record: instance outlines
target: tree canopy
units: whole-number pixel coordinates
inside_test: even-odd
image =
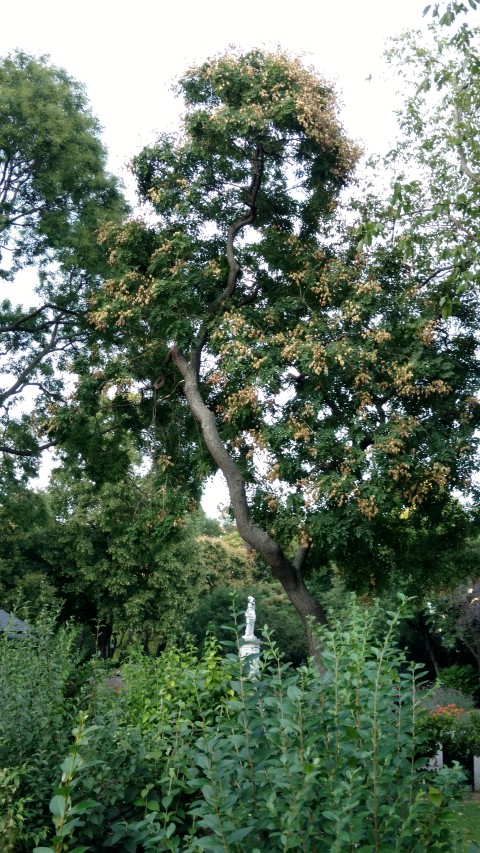
[[[19,459],[34,459],[41,447],[48,444],[49,413],[65,392],[62,371],[68,370],[71,351],[90,346],[93,332],[86,321],[89,296],[105,267],[104,255],[96,236],[100,225],[122,215],[126,208],[116,180],[106,170],[106,152],[101,142],[99,124],[91,114],[83,88],[62,70],[49,64],[45,58],[37,59],[20,52],[0,61],[0,273],[3,295],[16,288],[16,276],[22,267],[32,267],[32,282],[37,278],[36,301],[31,307],[15,305],[11,298],[2,298],[0,305],[1,368],[5,378],[0,389],[1,425],[0,450]],[[25,393],[31,410],[31,398],[38,400],[33,419],[18,407]]]
[[[451,573],[459,547],[476,535],[477,515],[471,505],[459,503],[458,494],[471,494],[478,439],[477,189],[476,100],[463,79],[479,68],[471,31],[463,25],[445,35],[443,19],[427,51],[411,36],[399,41],[391,56],[421,81],[419,92],[406,99],[401,118],[402,136],[386,162],[393,176],[391,196],[350,192],[360,151],[340,126],[333,87],[299,60],[280,52],[227,53],[188,70],[177,86],[186,108],[178,134],[163,134],[133,160],[141,208],[129,217],[114,180],[105,172],[104,152],[81,88],[62,71],[19,53],[2,64],[13,130],[4,145],[4,240],[13,260],[3,269],[6,281],[24,264],[37,264],[42,306],[26,311],[3,302],[4,359],[12,380],[3,390],[4,453],[34,460],[43,445],[56,444],[67,472],[65,530],[77,520],[85,533],[91,508],[99,506],[99,551],[117,549],[109,507],[117,507],[120,518],[136,517],[133,460],[149,460],[148,488],[168,493],[172,519],[179,525],[198,499],[204,478],[218,468],[226,476],[238,532],[281,582],[309,632],[309,616],[325,622],[321,588],[333,564],[348,589],[379,590],[386,580],[410,588]],[[126,549],[117,550],[123,567],[143,578],[131,525]],[[17,397],[30,386],[39,393],[33,414],[15,416]],[[155,549],[155,536],[142,514],[140,549]],[[27,159],[15,117],[33,147],[37,138],[39,158]],[[15,194],[16,164],[23,164],[26,176]],[[38,90],[35,107],[27,112],[27,93]],[[4,474],[11,477],[12,462],[6,460]],[[63,493],[57,475],[56,501]],[[455,3],[453,20],[464,10]]]
[[[478,425],[475,292],[472,281],[466,280],[455,321],[445,315],[436,277],[406,263],[402,239],[378,239],[373,248],[358,249],[358,230],[346,225],[337,200],[350,179],[359,151],[339,126],[332,88],[296,59],[255,50],[245,55],[225,55],[190,70],[178,84],[187,106],[181,134],[161,137],[156,146],[147,148],[134,160],[140,198],[152,211],[147,217],[105,227],[101,235],[112,265],[108,279],[96,297],[90,317],[100,331],[115,333],[119,350],[127,357],[116,365],[118,380],[128,381],[144,399],[155,398],[154,411],[174,413],[183,439],[192,435],[192,418],[199,424],[202,443],[226,477],[239,533],[271,566],[306,623],[309,614],[324,620],[324,612],[305,587],[301,570],[306,558],[325,564],[334,556],[348,565],[358,547],[363,555],[351,566],[361,578],[382,579],[382,536],[399,541],[405,519],[419,530],[441,514],[455,489],[468,489]],[[164,453],[160,429],[156,453]],[[174,466],[183,457],[168,456]],[[90,372],[103,371],[98,361]]]

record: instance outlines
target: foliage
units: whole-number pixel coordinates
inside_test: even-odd
[[[441,681],[437,681],[431,688],[422,693],[421,698],[422,706],[430,712],[434,712],[440,707],[460,707],[466,710],[471,710],[474,706],[472,698],[468,695],[455,688],[443,686]]]
[[[57,591],[49,574],[49,566],[43,555],[42,550],[50,525],[50,516],[45,497],[27,486],[25,482],[13,478],[7,464],[0,464],[0,525],[2,532],[0,543],[0,597],[2,608],[9,611],[16,608],[19,602],[28,604],[30,618],[35,618],[46,604],[53,605],[58,604]]]
[[[454,849],[449,801],[460,778],[458,770],[443,770],[432,780],[416,757],[424,739],[418,732],[426,713],[419,710],[416,696],[422,677],[415,666],[408,666],[393,639],[400,613],[389,614],[386,637],[379,637],[376,613],[363,611],[351,601],[352,622],[323,630],[324,673],[309,665],[295,671],[283,663],[274,642],[267,643],[260,675],[254,680],[247,678],[235,654],[222,659],[214,642],[210,641],[201,657],[193,650],[169,649],[157,661],[134,651],[122,669],[122,683],[112,691],[100,666],[84,695],[89,717],[81,716],[70,751],[63,763],[59,788],[45,798],[55,825],[50,846],[36,848],[37,853],[115,849],[119,853],[133,853],[137,850],[238,851],[302,849],[306,851],[412,851]],[[19,842],[18,853],[26,853],[25,844]]]
[[[248,549],[236,530],[232,529],[221,530],[217,535],[211,536],[201,533],[195,535],[195,547],[197,558],[203,569],[208,589],[212,591],[219,587],[228,586],[232,588],[241,588],[253,582],[253,577],[256,572],[255,562],[253,553]]]
[[[50,65],[45,58],[38,59],[20,52],[0,59],[0,278],[3,289],[15,287],[15,275],[21,267],[33,266],[32,281],[37,280],[35,303],[31,306],[17,306],[5,297],[0,304],[1,368],[6,375],[0,394],[2,432],[0,450],[15,459],[24,460],[30,474],[35,470],[35,460],[40,448],[50,443],[49,420],[64,394],[65,381],[60,371],[69,370],[72,350],[87,345],[93,339],[86,319],[88,300],[105,266],[105,257],[97,242],[97,232],[102,223],[124,214],[125,207],[115,179],[106,172],[106,153],[101,142],[98,121],[92,116],[82,87],[63,70]],[[22,413],[17,410],[24,393],[29,397],[29,411]]]
[[[427,616],[431,624],[441,635],[442,641],[446,648],[454,649],[460,647],[468,649],[480,672],[480,580],[476,579],[453,589],[441,589],[433,593],[430,598]]]
[[[44,554],[51,567],[52,577],[66,598],[65,613],[93,626],[97,621],[115,631],[117,637],[126,630],[155,633],[158,640],[165,641],[168,634],[180,629],[183,617],[189,610],[205,583],[200,554],[187,518],[188,495],[175,488],[160,471],[141,476],[130,468],[124,480],[100,485],[83,476],[76,479],[66,471],[58,470],[53,477],[48,496],[54,520],[51,527],[54,534],[44,546]]]
[[[23,849],[23,843],[29,851],[33,842],[43,838],[48,811],[44,808],[51,789],[51,771],[68,748],[73,702],[69,697],[78,675],[79,658],[76,648],[76,633],[66,626],[56,633],[54,616],[45,611],[35,624],[35,630],[20,638],[10,639],[6,632],[0,632],[0,703],[2,710],[0,721],[0,821],[2,839],[7,838],[12,850]]]
[[[74,617],[89,634],[100,624],[99,644],[104,653],[112,636],[117,645],[123,635],[148,637],[164,643],[169,635],[181,633],[183,623],[201,593],[223,582],[246,582],[251,576],[251,560],[241,539],[233,531],[219,536],[207,536],[199,531],[206,525],[193,514],[190,496],[174,485],[162,469],[140,475],[132,463],[121,480],[96,482],[87,477],[80,466],[54,470],[47,490],[39,493],[7,475],[0,485],[0,519],[4,533],[0,546],[0,592],[3,608],[12,609],[19,601],[27,605],[33,618],[45,603],[60,605],[63,619]]]
[[[478,671],[470,664],[456,664],[442,669],[439,681],[442,686],[459,690],[472,697],[477,705],[480,704],[480,684]]]
[[[441,746],[457,757],[476,756],[480,754],[480,717],[477,711],[468,711],[454,704],[440,706],[429,712],[428,717],[423,720],[423,727],[428,737],[432,749],[437,749]]]
[[[397,39],[388,55],[402,81],[404,104],[399,113],[401,135],[385,164],[395,170],[391,198],[383,210],[383,226],[378,229],[386,236],[394,231],[405,261],[426,280],[435,281],[443,318],[451,316],[463,321],[466,307],[465,296],[470,292],[470,302],[476,291],[477,261],[474,248],[478,237],[478,196],[480,187],[478,173],[480,151],[478,132],[478,75],[480,67],[478,49],[478,28],[453,20],[465,4],[450,3],[443,16],[436,15],[426,32],[407,33]]]
[[[140,198],[154,215],[105,228],[101,234],[111,262],[110,276],[92,306],[92,320],[99,331],[115,336],[126,359],[114,365],[119,377],[142,388],[142,400],[150,398],[160,417],[175,417],[182,449],[198,445],[204,473],[212,469],[206,460],[202,440],[227,477],[240,534],[262,555],[293,601],[305,625],[308,612],[320,620],[326,616],[305,587],[299,567],[308,548],[306,572],[335,563],[344,570],[349,585],[361,589],[403,575],[409,556],[402,543],[410,544],[412,586],[431,574],[430,546],[441,528],[443,541],[437,553],[454,553],[459,530],[472,525],[472,516],[451,497],[453,489],[468,490],[475,456],[480,411],[477,402],[477,321],[475,280],[466,276],[454,318],[442,315],[445,294],[424,264],[434,251],[423,244],[408,267],[401,232],[391,243],[380,237],[371,249],[334,213],[341,188],[347,184],[358,153],[338,124],[331,87],[287,56],[254,51],[244,55],[224,55],[188,71],[178,86],[187,106],[180,136],[163,136],[134,160]],[[185,456],[177,451],[168,457],[182,472]],[[90,376],[106,370],[100,358],[89,365]],[[449,521],[449,514],[464,517],[459,529]],[[169,433],[156,435],[159,454]],[[202,439],[192,431],[193,418],[200,424]]]
[[[38,59],[21,52],[2,58],[0,69],[1,94],[0,109],[1,118],[0,157],[2,173],[2,190],[1,227],[3,250],[10,250],[13,260],[6,272],[13,273],[19,264],[31,263],[34,257],[42,257],[46,262],[50,248],[62,261],[71,263],[74,253],[95,252],[90,238],[85,239],[101,219],[102,213],[109,215],[117,198],[116,183],[104,170],[106,155],[99,138],[99,124],[89,111],[83,88],[63,70],[49,65],[45,58]]]

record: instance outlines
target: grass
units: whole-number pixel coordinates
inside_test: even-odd
[[[468,792],[463,798],[455,807],[454,811],[455,815],[455,827],[459,829],[463,833],[462,842],[462,846],[458,849],[458,853],[475,853],[480,850],[480,792]]]

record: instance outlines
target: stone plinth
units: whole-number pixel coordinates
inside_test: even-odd
[[[258,673],[260,662],[260,649],[261,641],[255,637],[243,637],[241,640],[239,652],[242,661],[247,658],[246,664],[248,667],[248,673],[251,677]]]

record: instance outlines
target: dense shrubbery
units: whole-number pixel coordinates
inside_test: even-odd
[[[458,690],[472,699],[477,706],[480,705],[480,684],[478,671],[470,664],[454,664],[441,670],[440,683],[442,687]]]
[[[83,676],[78,670],[79,660],[76,648],[76,632],[68,627],[55,632],[55,621],[52,615],[44,612],[37,623],[35,631],[20,638],[10,639],[6,633],[0,632],[0,835],[6,850],[31,850],[32,844],[44,836],[49,815],[48,804],[52,788],[52,770],[68,749],[77,700],[71,697]]]
[[[480,755],[480,712],[475,710],[469,710],[453,703],[443,705],[438,705],[434,710],[430,710],[422,722],[422,728],[425,732],[432,753],[441,747],[449,754],[464,759]]]
[[[0,778],[3,836],[16,853],[30,853],[34,831],[39,851],[119,851],[210,851],[330,851],[449,851],[455,848],[450,832],[448,803],[459,780],[459,771],[448,770],[432,776],[422,769],[421,710],[416,699],[420,678],[415,665],[408,665],[393,640],[399,614],[390,614],[387,636],[380,641],[375,613],[363,613],[354,603],[349,627],[338,625],[322,632],[324,673],[310,665],[294,670],[283,662],[274,642],[265,642],[261,674],[253,681],[240,667],[236,650],[225,658],[211,638],[200,656],[194,648],[167,650],[159,659],[147,658],[135,649],[122,666],[121,679],[111,679],[101,662],[96,662],[75,704],[65,701],[69,654],[48,646],[56,678],[50,700],[46,695],[29,718],[32,757],[17,753],[18,768],[9,767]],[[12,655],[17,664],[5,670],[4,694],[15,693],[17,683],[28,693],[24,676],[15,675],[39,664],[28,644],[4,642],[4,659]],[[42,757],[44,772],[41,785],[30,769]],[[2,731],[2,744],[7,752],[14,723]],[[65,746],[74,713],[78,716],[73,742]],[[15,714],[12,698],[8,714]]]

